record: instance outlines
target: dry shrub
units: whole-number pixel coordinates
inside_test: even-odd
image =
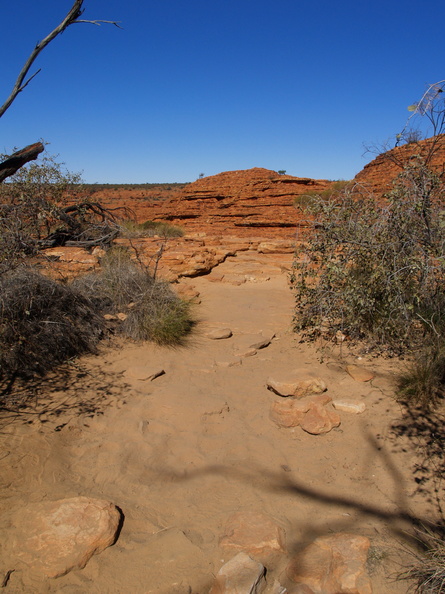
[[[129,239],[138,238],[159,236],[165,239],[169,238],[182,237],[184,234],[184,230],[180,227],[161,221],[152,221],[148,220],[143,223],[136,223],[135,221],[127,219],[129,220],[122,221],[120,225],[121,232],[121,236]]]
[[[132,260],[128,249],[119,245],[109,250],[101,262],[100,271],[76,279],[72,285],[88,297],[102,313],[125,313],[127,317],[118,328],[121,333],[136,340],[152,340],[160,344],[172,345],[180,343],[193,325],[189,303],[180,299],[172,290],[168,283],[154,279],[147,268]]]
[[[413,582],[413,591],[418,594],[441,594],[445,593],[445,542],[442,533],[437,534],[429,529],[419,531],[418,538],[421,552],[416,552],[410,551],[414,559],[413,563],[404,571],[397,576],[399,580],[405,580]]]
[[[47,278],[29,268],[22,267],[0,277],[0,378],[23,377],[30,377],[35,374],[43,375],[54,368],[57,364],[83,353],[95,351],[97,342],[102,337],[104,325],[103,318],[97,314],[90,300],[71,287],[62,284]]]
[[[322,328],[328,327],[332,335],[339,329],[351,339],[365,339],[370,343],[399,352],[416,344],[425,333],[442,328],[445,324],[445,294],[443,282],[445,274],[445,233],[443,204],[444,186],[440,179],[420,160],[414,160],[403,170],[383,205],[360,186],[349,186],[330,197],[313,197],[305,208],[313,225],[309,242],[298,247],[292,279],[296,300],[295,327],[315,337]]]

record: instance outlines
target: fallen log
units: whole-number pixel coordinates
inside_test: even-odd
[[[30,161],[37,159],[38,155],[44,151],[44,145],[40,142],[28,146],[14,153],[1,163],[0,164],[0,184],[8,177],[14,174],[24,165]]]

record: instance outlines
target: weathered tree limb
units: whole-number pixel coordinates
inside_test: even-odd
[[[40,69],[28,78],[28,73],[32,65],[38,56],[47,45],[71,25],[77,23],[87,23],[99,25],[103,23],[113,24],[120,28],[119,24],[113,21],[93,20],[85,20],[78,18],[84,13],[83,4],[84,0],[76,0],[68,13],[60,24],[40,42],[39,41],[28,58],[19,74],[12,91],[6,101],[0,108],[0,118],[2,117],[21,91],[23,91],[30,82],[40,71]]]
[[[36,160],[39,154],[44,151],[44,145],[40,142],[28,146],[14,153],[5,160],[4,162],[0,163],[0,183],[20,169],[24,165],[30,161]]]

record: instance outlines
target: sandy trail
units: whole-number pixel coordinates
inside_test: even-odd
[[[371,383],[355,382],[344,370],[344,362],[329,357],[321,362],[313,346],[299,344],[290,329],[293,303],[286,276],[272,255],[255,260],[248,255],[229,259],[209,276],[190,281],[200,291],[202,303],[195,310],[200,322],[188,345],[173,350],[148,344],[125,344],[82,362],[91,375],[84,375],[53,395],[56,400],[72,402],[80,397],[101,414],[79,413],[68,405],[60,415],[42,415],[31,425],[16,421],[4,425],[1,432],[0,510],[23,506],[29,502],[83,495],[110,500],[121,508],[126,518],[117,544],[92,559],[83,571],[74,571],[61,579],[40,581],[16,571],[4,592],[124,593],[207,594],[214,575],[228,556],[217,545],[230,514],[252,510],[271,515],[285,530],[288,555],[322,534],[341,531],[366,535],[386,560],[372,567],[374,593],[406,592],[406,584],[396,584],[387,577],[395,568],[388,553],[394,546],[394,531],[407,526],[395,516],[401,512],[426,513],[423,500],[414,494],[408,452],[395,453],[388,438],[390,421],[401,413],[392,398],[391,365],[365,360],[377,374]],[[299,429],[278,429],[269,418],[269,408],[276,396],[266,389],[266,378],[286,376],[295,371],[318,375],[326,381],[330,396],[363,399],[368,409],[361,415],[341,413],[342,425],[324,436],[312,436]],[[283,556],[269,566],[268,593],[275,578],[284,582],[283,572],[288,559]],[[272,333],[276,336],[270,345],[249,357],[236,357],[250,345]],[[210,340],[204,335],[208,329],[230,327],[234,336],[225,340]],[[150,382],[146,376],[161,368],[166,373]],[[211,282],[223,273],[230,282]],[[232,284],[248,275],[247,283]]]

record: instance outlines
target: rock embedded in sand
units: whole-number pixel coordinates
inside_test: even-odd
[[[370,541],[367,537],[344,533],[340,533],[318,538],[301,552],[295,556],[287,568],[287,575],[294,583],[308,587],[315,594],[337,594],[341,593],[360,594],[372,594],[371,583],[366,571],[366,564]]]
[[[315,435],[326,434],[334,428],[339,426],[341,422],[339,415],[333,410],[327,408],[320,404],[317,403],[312,405],[303,418],[300,424],[301,428],[306,432]]]
[[[332,402],[335,409],[344,412],[355,414],[359,414],[363,413],[366,409],[366,404],[362,401],[358,401],[343,399],[337,399]]]
[[[292,399],[278,400],[272,403],[269,415],[270,419],[280,427],[287,428],[299,426],[308,433],[316,435],[326,433],[335,427],[339,426],[341,421],[339,415],[331,408],[325,406],[331,401],[331,397],[327,394],[322,394],[311,395],[301,399]]]
[[[245,553],[241,552],[224,565],[221,568],[217,574],[209,594],[261,594],[264,590],[266,586],[265,577],[265,567],[259,562],[255,561]]]
[[[279,395],[285,397],[293,396],[294,397],[301,398],[310,394],[316,394],[321,393],[327,390],[327,387],[324,381],[320,378],[311,378],[287,380],[277,380],[273,378],[269,378],[267,381],[267,388]]]
[[[58,501],[37,503],[19,511],[11,519],[11,527],[8,539],[10,546],[10,562],[21,568],[24,566],[50,578],[56,578],[64,575],[74,569],[82,569],[93,555],[99,553],[114,543],[121,520],[121,514],[114,504],[107,501],[83,497],[75,497]]]
[[[220,546],[226,550],[242,551],[247,553],[253,558],[262,562],[267,562],[277,554],[285,553],[285,531],[274,520],[267,515],[251,511],[237,512],[230,517],[227,522],[224,535],[220,538]]]
[[[205,334],[206,337],[213,340],[219,340],[226,339],[231,338],[233,334],[230,328],[217,328],[208,331]]]
[[[366,382],[372,380],[374,377],[374,373],[364,367],[355,364],[351,364],[346,366],[346,371],[354,380],[362,382]]]

